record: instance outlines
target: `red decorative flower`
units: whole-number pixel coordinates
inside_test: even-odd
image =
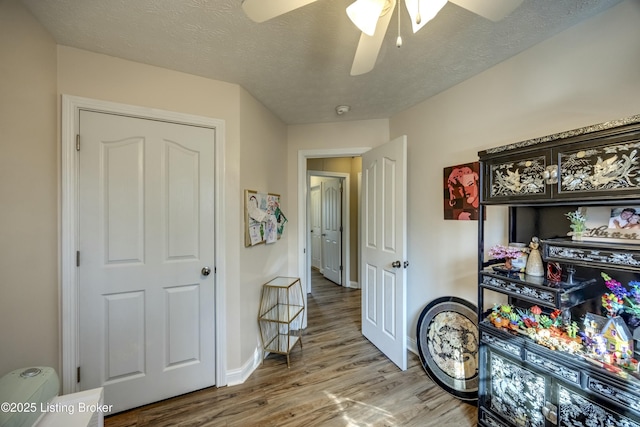
[[[562,313],[562,311],[558,309],[556,309],[550,314],[550,318],[554,320],[559,317]]]
[[[536,315],[540,315],[542,313],[542,309],[538,306],[532,306],[530,310],[532,314]]]

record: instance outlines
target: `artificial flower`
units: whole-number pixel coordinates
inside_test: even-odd
[[[629,282],[629,290],[618,281],[612,278],[602,271],[600,276],[605,280],[605,284],[611,292],[607,293],[602,296],[602,305],[610,316],[620,315],[622,311],[636,317],[640,318],[640,282],[634,281]]]
[[[495,259],[502,259],[509,258],[514,259],[518,258],[522,256],[523,252],[518,248],[507,246],[500,245],[496,245],[491,247],[489,251],[490,256]]]
[[[586,218],[578,208],[576,211],[570,212],[565,214],[571,223],[570,228],[575,232],[583,232],[585,227]]]

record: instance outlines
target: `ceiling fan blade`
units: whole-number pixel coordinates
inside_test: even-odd
[[[521,4],[523,0],[448,0],[451,2],[492,21],[499,21],[507,16]]]
[[[373,36],[369,36],[362,32],[360,38],[356,51],[350,75],[353,76],[364,74],[370,71],[374,68],[380,48],[382,44],[393,13],[393,6],[387,13],[380,17]]]
[[[318,0],[243,0],[242,5],[246,15],[252,20],[259,23],[263,22],[296,9],[316,1]]]

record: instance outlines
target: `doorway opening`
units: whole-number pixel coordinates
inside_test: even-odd
[[[351,181],[350,176],[358,172],[359,162],[348,158],[335,158],[343,164],[343,169],[351,169],[354,164],[357,169],[347,172],[318,171],[316,166],[323,166],[325,159],[314,159],[308,161],[309,203],[309,223],[310,243],[309,248],[311,259],[311,268],[316,270],[325,278],[340,286],[349,287],[353,281],[351,271],[351,248],[356,252],[357,244],[351,237],[351,227],[357,227],[357,212],[351,210],[350,190]],[[356,218],[351,217],[352,211]]]
[[[401,262],[406,259],[406,187],[407,139],[405,135],[373,148],[298,151],[298,210],[300,221],[298,225],[299,251],[299,277],[304,278],[308,290],[310,279],[309,223],[307,168],[307,159],[362,156],[362,190],[361,217],[366,219],[358,227],[362,241],[367,241],[360,249],[359,262],[364,273],[358,277],[362,291],[362,333],[401,369],[406,370],[406,275]],[[377,244],[378,235],[383,240],[384,244]],[[302,327],[306,327],[306,318]]]
[[[357,161],[361,168],[360,156],[371,148],[368,147],[360,148],[330,149],[310,150],[300,150],[298,156],[298,211],[304,220],[299,222],[298,234],[300,251],[299,260],[299,275],[302,279],[308,294],[311,290],[311,275],[312,265],[311,254],[310,210],[310,176],[309,171],[327,173],[331,172],[322,169],[330,168],[330,164],[334,163],[350,161]],[[345,223],[348,223],[350,236],[356,236],[349,239],[348,246],[343,244],[344,252],[349,254],[343,264],[343,286],[359,287],[358,270],[358,245],[359,227],[352,221],[344,221],[343,226],[343,235],[347,235]],[[359,214],[357,207],[359,181],[357,175],[352,176],[349,172],[349,217],[356,218]]]

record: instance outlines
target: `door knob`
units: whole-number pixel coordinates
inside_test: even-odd
[[[210,267],[203,267],[201,271],[201,274],[205,276],[206,276],[210,275],[211,271]]]
[[[391,264],[393,268],[400,268],[402,264],[401,265],[401,261],[397,260],[397,261],[392,262],[392,264]]]

